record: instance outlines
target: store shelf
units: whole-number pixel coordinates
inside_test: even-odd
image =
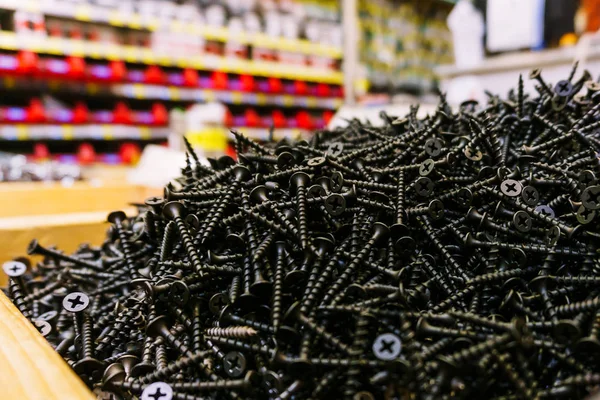
[[[273,140],[289,139],[305,139],[311,137],[311,131],[302,129],[288,128],[281,129],[274,129]],[[229,128],[240,133],[251,139],[259,141],[266,141],[270,139],[270,130],[265,128],[236,127]],[[233,138],[234,137],[231,133],[229,137]]]
[[[152,49],[112,44],[51,37],[36,36],[32,34],[18,34],[6,31],[0,31],[0,49],[7,50],[27,50],[37,53],[57,55],[69,55],[96,59],[119,60],[127,62],[183,68],[191,68],[201,70],[218,70],[223,72],[259,76],[337,84],[343,84],[343,74],[339,71],[296,65],[292,65],[276,62],[254,61],[222,57],[213,55],[195,56],[173,56],[155,54]]]
[[[7,90],[21,90],[25,88],[55,92],[63,92],[80,94],[114,96],[135,99],[192,102],[206,102],[217,101],[227,104],[239,105],[243,104],[263,106],[294,107],[328,109],[337,109],[344,103],[342,98],[321,98],[313,96],[277,95],[236,91],[223,91],[207,89],[198,89],[169,86],[123,83],[112,84],[108,83],[89,83],[52,79],[36,79],[6,76],[0,79],[0,87]]]
[[[127,14],[114,10],[87,4],[69,4],[65,2],[61,2],[38,0],[0,0],[0,8],[11,10],[23,10],[39,12],[45,15],[68,18],[86,22],[105,23],[114,26],[134,29],[155,30],[159,28],[165,30],[173,32],[179,32],[202,37],[206,39],[226,42],[231,41],[238,43],[253,45],[276,50],[335,58],[342,58],[342,49],[332,46],[323,45],[304,40],[294,40],[274,37],[263,34],[255,34],[243,32],[234,33],[225,28],[205,26],[173,20],[160,20],[154,17],[146,17],[135,13]]]
[[[0,125],[0,140],[16,140],[21,141],[41,139],[50,140],[84,140],[151,140],[166,139],[169,131],[169,127],[154,127],[105,124],[81,125],[72,125],[68,124],[58,125],[42,124],[44,125],[35,125],[17,124],[15,125]]]

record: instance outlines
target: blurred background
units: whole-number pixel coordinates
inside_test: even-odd
[[[441,90],[453,105],[472,98],[484,102],[490,93],[505,94],[505,87],[514,87],[520,73],[524,75],[527,90],[533,90],[535,81],[527,79],[532,68],[542,68],[547,83],[567,74],[576,59],[595,76],[600,70],[600,49],[596,32],[600,26],[600,0],[181,0],[0,0],[0,211],[0,230],[29,229],[53,222],[51,215],[105,211],[142,200],[146,194],[161,194],[160,188],[185,165],[183,135],[202,156],[216,160],[225,155],[234,156],[231,128],[257,141],[288,140],[310,137],[313,131],[344,123],[346,118],[368,119],[377,124],[381,108],[393,114],[404,114],[412,104],[420,103],[420,113],[433,109]],[[37,217],[28,226],[23,217]],[[86,218],[73,217],[77,224]]]

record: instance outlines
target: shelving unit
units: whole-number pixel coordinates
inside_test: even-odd
[[[113,110],[116,102],[127,101],[132,111],[148,112],[150,102],[163,104],[168,111],[174,108],[185,108],[196,103],[219,102],[231,107],[230,112],[236,126],[242,124],[244,112],[260,116],[261,121],[239,127],[250,137],[260,140],[269,138],[268,125],[273,112],[280,109],[275,137],[295,137],[306,135],[308,130],[294,128],[305,125],[294,120],[301,112],[306,111],[317,121],[323,120],[324,113],[335,110],[342,105],[344,74],[339,69],[343,52],[339,47],[314,43],[304,39],[295,40],[255,33],[233,31],[227,28],[169,18],[151,17],[87,3],[77,3],[61,0],[0,0],[0,10],[4,10],[4,18],[15,18],[13,31],[10,23],[2,25],[0,32],[0,53],[10,57],[4,60],[0,75],[0,85],[8,99],[3,102],[9,107],[11,95],[19,99],[21,106],[25,96],[41,98],[40,94],[48,94],[65,104],[65,108],[72,109],[74,100],[83,103],[92,112],[99,110]],[[77,150],[80,143],[88,141],[96,148],[102,140],[107,143],[99,147],[111,154],[120,153],[119,143],[142,147],[146,143],[165,143],[169,135],[169,127],[110,124],[55,124],[24,121],[15,125],[6,120],[0,127],[0,142],[10,141],[9,151],[31,152],[36,141],[49,141],[49,147],[62,154]],[[202,51],[178,52],[167,46],[155,47],[155,36],[165,34],[197,38],[207,45]],[[117,61],[126,72],[118,78],[98,79],[92,72],[92,68],[111,69]],[[224,52],[216,53],[208,47],[219,42],[222,50],[231,44],[248,46],[246,57]],[[265,59],[254,54],[254,48],[296,55],[301,59]],[[76,24],[80,33],[89,29],[112,32],[110,37],[73,35],[69,24]],[[21,57],[33,58],[39,65],[25,71],[11,71],[11,66],[21,62]],[[41,26],[17,29],[17,11],[22,18],[41,18]],[[70,68],[73,60],[80,65],[80,75],[47,70],[46,64],[50,62],[59,69]],[[146,79],[145,72],[154,67],[170,78],[159,81]],[[253,80],[252,89],[242,85],[243,78]],[[142,41],[129,42],[129,35],[141,35]],[[196,74],[196,81],[188,82],[189,74]],[[59,24],[58,33],[53,29]]]
[[[344,99],[337,97],[323,97],[280,94],[269,95],[262,93],[257,93],[237,91],[187,88],[184,87],[135,83],[107,83],[81,82],[57,79],[35,79],[12,76],[5,76],[0,81],[0,88],[7,90],[36,90],[54,93],[63,93],[93,96],[99,95],[141,100],[156,100],[186,102],[205,102],[218,101],[226,104],[237,105],[245,104],[259,106],[275,106],[284,108],[293,107],[326,109],[335,110],[342,105]]]
[[[306,40],[293,40],[282,38],[274,38],[266,34],[254,33],[237,33],[231,32],[226,28],[206,26],[199,26],[195,24],[174,20],[164,20],[154,17],[148,17],[135,13],[124,14],[118,11],[87,4],[76,4],[66,8],[57,6],[57,1],[39,0],[0,0],[0,9],[14,10],[21,9],[33,12],[38,12],[50,16],[66,18],[87,22],[102,23],[117,27],[125,27],[130,29],[154,31],[158,29],[189,34],[199,36],[209,40],[215,40],[224,42],[233,41],[243,44],[258,45],[265,48],[314,55],[318,55],[342,59],[342,49],[336,47],[316,44]]]

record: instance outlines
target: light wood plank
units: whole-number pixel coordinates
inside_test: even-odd
[[[64,361],[38,332],[36,328],[27,321],[5,295],[0,291],[0,361],[0,387],[2,388],[0,398],[7,399],[32,400],[91,400],[95,398],[91,392]]]

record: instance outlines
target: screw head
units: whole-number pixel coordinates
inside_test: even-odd
[[[444,204],[438,199],[434,199],[429,203],[428,208],[428,212],[431,218],[435,220],[440,220],[438,219],[444,218],[443,217],[445,213]]]
[[[420,196],[426,197],[430,195],[433,191],[434,187],[434,184],[432,180],[426,177],[420,177],[415,183],[415,189],[416,193]]]
[[[466,147],[463,149],[463,153],[469,160],[474,161],[478,161],[482,160],[483,156],[482,152],[478,150],[474,150],[470,147]]]
[[[62,303],[63,307],[66,311],[75,313],[80,312],[86,309],[89,306],[90,300],[86,293],[80,292],[71,292],[64,297]]]
[[[51,324],[47,322],[47,321],[39,319],[35,319],[31,321],[36,327],[42,336],[46,337],[52,330]]]
[[[561,80],[557,82],[557,83],[554,90],[556,94],[557,95],[561,97],[569,97],[573,90],[573,85],[567,80]]]
[[[524,233],[530,231],[532,227],[532,220],[528,213],[522,210],[515,212],[512,220],[514,227],[519,231]]]
[[[187,304],[190,294],[188,287],[183,281],[177,280],[179,281],[175,281],[170,285],[168,297],[169,301],[171,301],[180,306]]]
[[[553,218],[555,217],[555,213],[553,209],[550,207],[546,205],[540,205],[535,208],[536,213],[537,212],[546,215],[551,218]]]
[[[107,217],[107,221],[113,224],[120,222],[123,222],[127,218],[126,214],[122,211],[115,211],[110,213]]]
[[[582,193],[581,198],[582,203],[585,208],[592,210],[596,210],[600,209],[600,185],[591,186],[586,188]]]
[[[318,167],[323,166],[326,162],[326,158],[324,157],[314,157],[307,160],[307,165],[313,167]]]
[[[434,170],[435,163],[433,159],[428,159],[421,163],[419,167],[419,174],[422,176],[426,176],[433,172]]]
[[[177,217],[181,217],[186,213],[186,209],[184,205],[180,202],[176,201],[172,201],[167,203],[163,206],[163,211],[162,209],[163,214],[166,218],[173,219]]]
[[[546,230],[545,237],[544,235],[544,240],[547,246],[555,246],[560,238],[561,234],[560,228],[556,226],[552,226]]]
[[[330,188],[332,192],[340,192],[343,187],[344,183],[344,178],[342,173],[338,171],[332,174],[330,178]]]
[[[440,155],[442,151],[443,147],[443,143],[440,139],[436,138],[431,138],[426,141],[424,147],[427,154],[432,157],[436,157]]]
[[[374,354],[377,358],[381,360],[390,361],[396,359],[400,355],[402,346],[400,338],[396,335],[392,333],[385,333],[378,336],[373,343],[372,348]]]
[[[328,147],[326,154],[333,157],[337,157],[341,155],[343,153],[344,147],[343,143],[339,142],[332,142]]]
[[[23,263],[18,261],[10,261],[3,263],[2,267],[4,272],[4,273],[10,277],[18,277],[22,275],[26,272],[27,268],[26,264]]]
[[[310,187],[307,192],[307,198],[311,198],[322,197],[326,196],[326,190],[321,185],[315,184]]]
[[[583,225],[587,225],[593,221],[596,215],[596,211],[587,208],[583,205],[581,205],[577,210],[576,214],[576,218],[579,223]]]
[[[343,214],[346,209],[346,199],[341,195],[336,193],[332,193],[326,198],[325,203],[325,208],[328,213],[333,216],[338,216]]]
[[[141,396],[141,400],[172,400],[173,396],[173,391],[172,387],[168,384],[164,382],[155,382],[144,388]]]
[[[223,365],[224,369],[228,376],[233,378],[237,378],[243,375],[246,369],[247,362],[245,356],[241,352],[235,351],[230,351],[224,356],[223,361]]]
[[[283,170],[291,168],[296,165],[296,160],[291,152],[283,152],[278,155],[277,160],[277,164],[278,168]]]
[[[295,173],[290,177],[290,186],[294,188],[296,188],[300,186],[306,186],[308,185],[310,181],[310,177],[307,173],[300,171]]]
[[[194,214],[190,214],[186,216],[185,221],[190,230],[194,232],[198,231],[201,225],[201,223],[198,217]]]
[[[225,306],[229,305],[229,298],[226,294],[222,293],[216,293],[210,298],[209,303],[209,310],[214,314],[218,315],[221,313]]]
[[[511,179],[506,179],[501,183],[500,188],[503,194],[510,197],[516,197],[520,195],[522,191],[522,187],[521,183],[515,180]]]
[[[530,206],[534,206],[538,203],[539,199],[539,193],[535,187],[531,186],[525,186],[522,191],[521,194],[522,200],[523,198],[524,203]]]

